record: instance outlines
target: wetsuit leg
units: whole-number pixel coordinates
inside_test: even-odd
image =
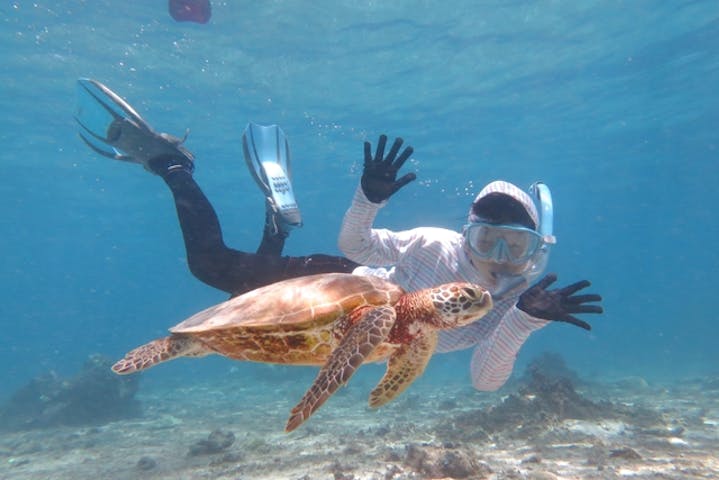
[[[280,280],[318,273],[339,272],[350,272],[358,265],[344,257],[319,254],[297,257],[280,257],[284,239],[271,238],[266,230],[259,253],[248,253],[229,248],[225,245],[217,216],[211,204],[188,171],[179,169],[162,173],[162,177],[170,188],[174,197],[177,212],[184,239],[189,267],[192,273],[204,283],[229,293],[233,296]]]
[[[275,222],[276,220],[272,218],[272,215],[268,209],[266,209],[266,217],[262,240],[258,248],[256,253],[270,255],[281,256],[288,233],[283,231],[276,227]]]

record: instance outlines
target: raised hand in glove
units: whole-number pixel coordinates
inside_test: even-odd
[[[413,152],[413,147],[407,146],[397,158],[397,154],[403,143],[403,138],[396,138],[387,156],[383,157],[387,139],[386,135],[381,135],[377,145],[375,156],[372,156],[370,142],[364,142],[364,168],[361,183],[362,189],[366,197],[373,203],[381,203],[405,185],[416,179],[416,173],[408,173],[397,180],[396,176],[398,171]]]
[[[547,287],[557,280],[556,274],[548,274],[536,284],[520,295],[517,306],[521,310],[534,317],[548,320],[566,322],[591,331],[591,325],[571,315],[578,313],[604,313],[601,305],[585,305],[589,302],[600,302],[602,299],[600,295],[595,294],[573,295],[578,291],[591,285],[586,279],[565,287],[547,291]]]

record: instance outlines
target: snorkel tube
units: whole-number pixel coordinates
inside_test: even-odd
[[[529,284],[545,270],[549,257],[550,247],[556,243],[556,238],[553,234],[553,205],[551,193],[549,187],[545,184],[541,182],[535,182],[529,186],[529,192],[538,206],[539,216],[539,224],[537,230],[542,237],[543,241],[526,272],[523,275],[526,279]]]
[[[529,192],[535,199],[539,206],[539,226],[538,231],[543,237],[545,244],[556,244],[556,239],[553,235],[553,204],[550,190],[547,185],[541,182],[536,182],[529,186]]]

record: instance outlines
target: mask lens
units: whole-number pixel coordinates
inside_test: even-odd
[[[468,239],[473,250],[483,255],[490,255],[495,247],[498,239],[495,231],[494,233],[490,227],[483,225],[473,225],[468,228]]]
[[[478,223],[468,225],[465,230],[465,236],[473,252],[480,257],[499,262],[523,263],[530,259],[541,244],[541,236],[535,231],[522,227]]]

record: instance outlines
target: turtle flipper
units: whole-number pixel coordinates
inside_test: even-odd
[[[305,421],[342,385],[346,384],[356,370],[379,344],[386,340],[397,316],[393,308],[384,306],[367,309],[358,322],[349,329],[339,345],[332,353],[326,363],[321,369],[312,385],[300,401],[292,410],[285,428],[287,432],[294,430]]]
[[[134,349],[126,354],[124,358],[115,363],[111,368],[115,373],[123,375],[132,373],[146,369],[162,362],[183,356],[203,356],[212,353],[205,345],[193,338],[185,335],[172,335],[164,338],[157,339],[139,347]]]
[[[404,345],[389,358],[387,364],[387,369],[384,376],[370,394],[369,405],[374,408],[384,405],[400,394],[417,378],[422,375],[435,350],[438,339],[438,334],[435,330],[415,339],[411,343]]]

